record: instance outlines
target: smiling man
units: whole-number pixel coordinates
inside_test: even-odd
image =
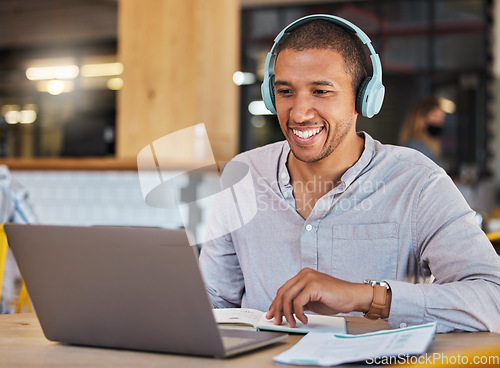
[[[277,115],[286,140],[240,154],[234,160],[249,166],[257,199],[236,192],[237,205],[242,213],[256,204],[257,213],[253,219],[237,230],[227,229],[230,202],[218,201],[209,228],[209,241],[203,244],[200,260],[210,298],[215,308],[245,307],[268,311],[267,316],[281,322],[283,316],[293,326],[297,319],[307,323],[306,310],[324,314],[351,313],[373,318],[387,318],[391,328],[437,320],[439,332],[489,330],[500,332],[500,260],[485,235],[474,221],[474,214],[445,172],[430,160],[414,150],[382,144],[363,132],[356,133],[356,121],[360,112],[368,116],[378,112],[383,94],[374,97],[379,106],[366,112],[366,88],[370,89],[363,43],[360,34],[341,18],[312,15],[289,26],[272,50],[269,68],[273,70],[269,86],[263,85],[264,98]],[[229,169],[222,175],[232,175]]]
[[[275,67],[276,73],[275,86],[277,112],[282,130],[290,146],[292,154],[288,159],[287,165],[292,181],[297,212],[303,217],[307,218],[316,202],[339,182],[341,175],[359,159],[363,150],[364,139],[356,134],[355,90],[352,84],[352,76],[347,73],[342,57],[339,53],[328,49],[310,49],[299,51],[292,49],[286,49],[278,54]],[[303,190],[309,181],[318,184],[313,190]]]

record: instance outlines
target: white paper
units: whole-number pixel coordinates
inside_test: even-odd
[[[368,334],[356,335],[325,333],[316,333],[312,332],[303,337],[300,341],[291,348],[274,358],[275,362],[284,364],[330,366],[352,362],[366,361],[377,357],[405,355],[419,355],[425,353],[433,340],[436,330],[436,322],[427,324],[392,330],[384,330]]]
[[[274,320],[267,320],[264,315],[256,326],[260,330],[269,330],[292,333],[324,332],[337,333],[346,333],[346,323],[345,318],[341,317],[323,315],[307,314],[308,319],[308,323],[304,324],[296,318],[296,326],[291,329],[285,319],[280,325],[274,325]]]
[[[342,333],[346,333],[346,323],[345,318],[341,317],[320,315],[308,314],[308,323],[304,324],[296,318],[296,326],[291,328],[285,320],[279,325],[275,325],[273,320],[267,320],[264,312],[253,309],[243,308],[224,308],[222,309],[214,309],[213,312],[217,323],[228,324],[242,324],[251,325],[260,330],[269,330],[293,333],[307,333],[312,331],[319,332]]]
[[[221,308],[219,309],[213,309],[214,316],[217,323],[225,323],[246,324],[256,326],[261,319],[263,312],[254,309],[242,308]]]

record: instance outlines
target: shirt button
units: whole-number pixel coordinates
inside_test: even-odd
[[[306,224],[306,229],[307,231],[311,231],[313,227],[311,226],[313,225],[308,224],[307,226]]]
[[[287,176],[287,174],[283,172],[281,175],[281,178],[285,179]]]
[[[402,328],[406,328],[407,326],[407,324],[403,322],[401,323],[400,323],[399,327]]]
[[[283,195],[286,199],[288,196],[288,192],[284,192]]]

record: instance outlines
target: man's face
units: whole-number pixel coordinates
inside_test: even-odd
[[[355,94],[351,83],[352,77],[345,72],[344,61],[340,54],[332,50],[316,49],[297,51],[290,49],[285,49],[280,52],[277,58],[275,68],[275,81],[276,109],[281,128],[296,158],[304,162],[315,162],[327,158],[342,142],[348,134],[356,134],[355,125],[357,114],[355,110]]]

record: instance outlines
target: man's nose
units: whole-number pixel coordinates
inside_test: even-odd
[[[298,123],[306,122],[314,118],[314,112],[311,101],[308,97],[304,96],[298,96],[294,99],[290,115],[291,120]]]

